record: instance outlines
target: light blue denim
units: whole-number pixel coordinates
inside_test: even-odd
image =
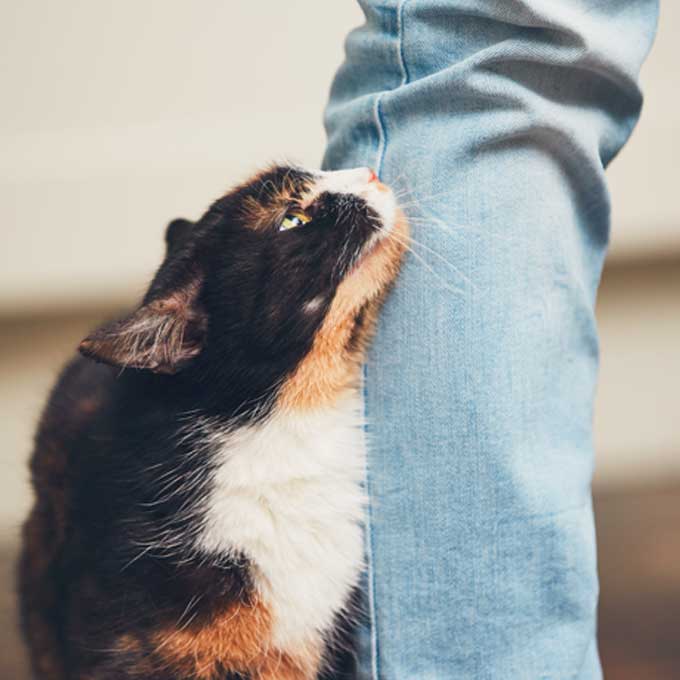
[[[363,0],[366,24],[348,36],[345,62],[336,76],[326,114],[328,146],[324,164],[328,169],[372,165],[384,180],[400,190],[416,243],[384,312],[365,372],[365,402],[370,446],[367,481],[369,496],[367,597],[370,617],[362,658],[363,677],[384,680],[590,680],[601,677],[596,644],[597,575],[590,487],[593,458],[591,425],[598,352],[593,306],[608,239],[610,209],[604,169],[630,135],[641,109],[638,71],[652,41],[658,13],[657,0]]]

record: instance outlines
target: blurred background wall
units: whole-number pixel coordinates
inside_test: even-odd
[[[6,620],[7,649],[13,648],[10,568],[19,526],[30,504],[25,464],[37,415],[61,363],[93,324],[138,299],[161,256],[163,226],[175,216],[197,217],[215,196],[267,160],[287,158],[318,166],[324,142],[321,114],[347,31],[363,20],[353,1],[295,0],[260,2],[130,0],[46,2],[0,2],[0,73],[3,104],[0,114],[0,400],[2,457],[0,461],[0,551],[4,557],[0,616]],[[614,210],[612,247],[603,281],[598,310],[602,344],[602,368],[596,415],[597,501],[603,576],[603,655],[613,678],[680,677],[677,657],[669,656],[656,677],[635,664],[630,637],[640,636],[639,626],[622,632],[615,624],[635,615],[610,608],[607,601],[622,602],[619,592],[637,588],[637,616],[657,598],[678,603],[677,636],[669,638],[680,648],[680,551],[671,527],[680,522],[680,397],[680,205],[677,194],[680,129],[677,35],[680,30],[680,4],[666,0],[657,42],[642,77],[647,100],[640,126],[610,171]],[[23,679],[20,656],[10,654],[0,662],[0,676]],[[652,644],[656,661],[664,657],[649,611],[646,624],[655,632],[639,645]],[[663,675],[666,662],[678,675]]]

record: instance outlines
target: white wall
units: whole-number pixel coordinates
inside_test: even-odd
[[[177,215],[197,216],[225,187],[267,160],[287,156],[311,165],[318,165],[324,144],[321,115],[334,69],[341,61],[344,35],[363,18],[354,1],[287,0],[283,2],[225,2],[221,0],[102,0],[47,2],[0,2],[0,54],[3,102],[0,118],[0,216],[4,247],[0,252],[0,313],[45,309],[106,300],[126,300],[141,290],[160,254],[162,227]],[[649,100],[642,125],[611,172],[614,207],[614,256],[636,257],[641,252],[680,252],[680,202],[675,200],[680,131],[678,111],[676,32],[680,29],[680,4],[667,1],[658,42],[643,75]]]
[[[680,203],[677,199],[678,161],[680,154],[680,56],[678,50],[678,36],[680,32],[680,3],[675,0],[662,0],[658,34],[651,53],[643,68],[641,78],[645,99],[641,120],[630,141],[608,170],[613,206],[611,260],[625,260],[676,257],[680,254]]]
[[[289,157],[312,166],[320,163],[324,138],[321,116],[334,70],[341,61],[344,35],[362,16],[355,3],[308,0],[256,2],[133,0],[71,2],[3,2],[0,6],[0,62],[4,64],[0,132],[0,217],[5,245],[0,254],[0,310],[18,311],[129,297],[140,290],[160,255],[162,229],[168,220],[179,215],[196,216],[230,184],[271,159]]]
[[[601,346],[601,364],[595,412],[596,480],[601,485],[664,483],[680,480],[680,260],[669,260],[665,262],[613,263],[605,272],[597,309]]]

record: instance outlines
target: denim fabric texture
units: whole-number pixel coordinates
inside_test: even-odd
[[[368,572],[366,590],[369,624],[363,634],[362,677],[377,680],[593,680],[601,677],[596,644],[597,575],[590,487],[593,462],[591,423],[598,357],[594,302],[608,239],[610,207],[604,169],[629,137],[642,107],[637,75],[654,36],[658,9],[656,0],[363,0],[366,23],[347,37],[346,60],[336,76],[326,114],[328,146],[323,166],[332,169],[369,165],[395,188],[410,219],[415,242],[397,286],[384,309],[365,373],[365,404],[369,450],[367,481],[370,503],[367,531]]]

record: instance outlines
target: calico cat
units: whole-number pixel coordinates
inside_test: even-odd
[[[362,533],[364,452],[358,387],[362,358],[381,303],[397,274],[409,230],[392,192],[367,168],[334,172],[312,172],[293,167],[272,167],[217,200],[199,221],[174,220],[166,231],[167,253],[140,306],[128,316],[95,331],[79,345],[82,354],[66,367],[52,393],[38,429],[31,467],[36,501],[26,525],[19,573],[22,619],[36,678],[47,680],[311,680],[330,672],[334,643],[341,639],[363,561]]]

